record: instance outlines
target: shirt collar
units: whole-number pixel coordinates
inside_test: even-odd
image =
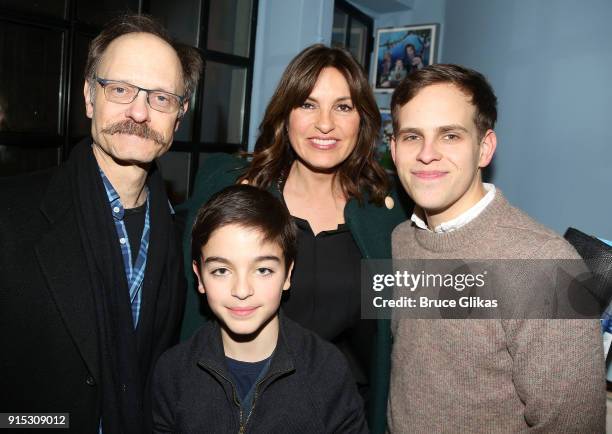
[[[111,209],[113,217],[118,220],[122,220],[124,216],[124,208],[120,200],[120,197],[101,168],[98,165],[100,175],[102,179]]]
[[[123,219],[124,213],[124,208],[120,200],[120,197],[101,168],[98,165],[99,172],[102,179],[111,208],[114,218],[119,220]],[[168,204],[169,210],[171,215],[175,215],[175,210],[168,199]],[[149,196],[148,193],[148,186],[144,186],[147,190],[147,201]]]
[[[483,183],[484,188],[487,193],[478,202],[465,212],[454,218],[437,226],[433,231],[429,228],[427,224],[418,214],[422,210],[416,209],[413,213],[410,220],[419,228],[430,232],[441,233],[451,232],[462,227],[474,219],[491,203],[495,196],[496,190],[495,186],[490,183]]]

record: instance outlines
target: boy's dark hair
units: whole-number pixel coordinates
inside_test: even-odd
[[[481,73],[458,65],[450,64],[435,64],[412,72],[396,87],[391,99],[391,106],[394,134],[399,130],[399,113],[402,107],[415,97],[419,91],[430,85],[447,83],[454,85],[471,98],[471,103],[475,106],[476,110],[474,122],[482,139],[487,130],[494,128],[497,117],[497,99],[491,86]]]
[[[85,69],[85,77],[87,81],[93,82],[98,65],[107,47],[117,38],[130,33],[148,33],[158,37],[170,45],[176,52],[181,64],[185,100],[189,99],[194,91],[203,68],[203,61],[198,51],[194,48],[174,41],[163,26],[151,16],[144,14],[126,14],[116,17],[108,22],[100,34],[90,42],[87,61]]]
[[[252,229],[256,229],[262,232],[264,241],[278,243],[282,249],[287,271],[296,256],[297,230],[294,222],[285,206],[269,192],[249,185],[240,184],[227,187],[213,195],[208,202],[199,209],[192,230],[191,246],[192,258],[201,267],[201,249],[208,241],[213,232],[222,227],[233,224]]]

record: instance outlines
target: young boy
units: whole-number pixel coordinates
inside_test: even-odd
[[[193,269],[198,279],[198,290],[207,297],[208,305],[216,318],[205,325],[189,339],[163,354],[156,367],[153,383],[153,419],[155,432],[208,433],[254,432],[269,433],[367,433],[362,403],[344,357],[335,347],[287,318],[279,310],[282,292],[288,289],[296,248],[296,229],[286,208],[268,192],[246,185],[235,185],[222,190],[200,209],[192,230],[192,247]]]

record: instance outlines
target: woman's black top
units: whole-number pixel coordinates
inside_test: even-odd
[[[325,339],[335,344],[346,356],[361,393],[365,398],[371,353],[375,329],[374,321],[360,320],[360,263],[362,256],[347,225],[342,224],[335,230],[323,231],[315,236],[307,220],[293,217],[298,229],[298,249],[290,289],[284,293],[282,306],[286,315],[304,327],[315,332]]]
[[[303,326],[317,333],[326,340],[333,341],[345,332],[348,326],[356,325],[360,315],[360,268],[361,254],[348,228],[343,224],[335,230],[323,231],[315,236],[307,220],[293,217],[298,229],[298,249],[290,289],[286,292],[283,307],[288,316]]]

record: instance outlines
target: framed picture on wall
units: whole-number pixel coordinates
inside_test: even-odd
[[[381,119],[382,117],[381,130],[379,136],[379,141],[377,144],[377,157],[383,168],[389,172],[395,171],[395,167],[391,157],[390,146],[390,142],[393,132],[392,119],[390,109],[380,109]]]
[[[377,29],[376,34],[376,40],[375,51],[376,67],[373,79],[373,89],[378,92],[392,92],[399,82],[412,71],[436,62],[439,28],[439,24],[424,24],[399,27]]]

